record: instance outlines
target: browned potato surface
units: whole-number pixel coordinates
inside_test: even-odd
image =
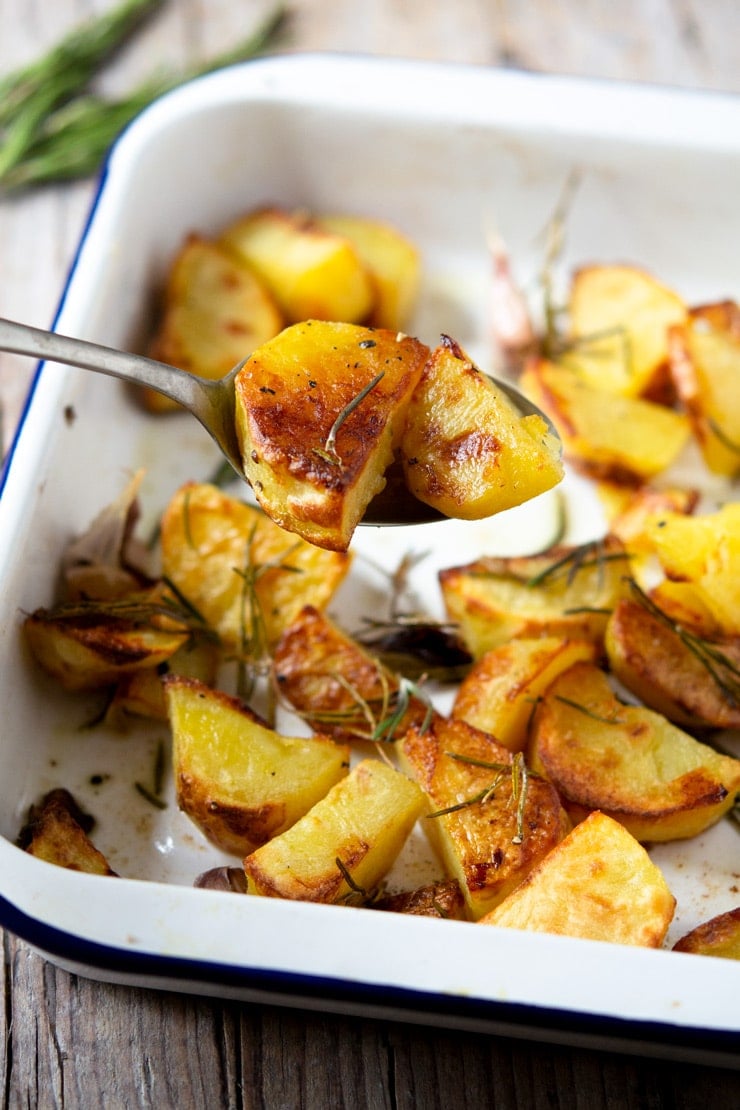
[[[477,662],[459,686],[453,705],[452,716],[493,735],[497,741],[512,752],[522,751],[526,745],[528,729],[537,701],[558,675],[578,661],[594,661],[599,653],[596,644],[588,640],[572,640],[556,637],[542,637],[533,639],[522,638],[514,640],[487,653]]]
[[[164,616],[159,610],[157,592],[150,592],[134,595],[101,609],[96,603],[74,603],[49,610],[38,610],[25,619],[23,627],[27,642],[35,658],[44,669],[70,691],[88,690],[113,685],[122,677],[137,671],[155,669],[174,655],[189,639],[189,631],[183,622]]]
[[[38,804],[31,807],[27,822],[21,830],[18,840],[19,846],[35,857],[68,869],[102,875],[115,876],[106,859],[88,837],[94,820],[82,811],[71,794],[66,789],[58,788],[45,795]]]
[[[621,682],[646,705],[677,723],[690,727],[739,728],[740,722],[740,637],[722,641],[708,640],[672,623],[669,618],[662,619],[637,601],[622,599],[617,604],[608,623],[605,640],[610,668]]]
[[[281,694],[316,730],[341,740],[371,739],[378,726],[394,717],[398,706],[399,679],[339,628],[337,624],[311,606],[306,606],[284,632],[273,653],[274,674]],[[386,740],[398,738],[412,722],[422,723],[427,714],[427,706],[418,698],[410,697],[407,710],[402,712]]]
[[[673,947],[673,951],[740,960],[740,906],[703,923],[679,939]]]
[[[349,763],[349,749],[325,737],[304,738],[283,736],[261,722],[244,703],[188,677],[169,676],[164,682],[172,734],[174,774],[178,805],[218,847],[241,857],[290,827],[347,774]]]
[[[447,614],[458,624],[465,643],[475,658],[480,659],[486,652],[519,638],[555,637],[590,640],[601,646],[609,613],[626,588],[624,578],[629,572],[629,556],[617,538],[607,536],[603,541],[577,547],[559,546],[539,555],[503,558],[497,557],[481,558],[471,564],[443,569],[439,576]]]
[[[481,920],[480,924],[536,931],[608,942],[657,948],[662,945],[675,910],[675,900],[663,876],[642,847],[622,825],[602,813],[594,812],[572,830],[568,836],[552,850],[509,897]]]
[[[364,759],[300,820],[288,830],[251,854],[244,861],[249,893],[313,902],[363,902],[369,898],[392,866],[426,803],[423,791],[402,773],[375,759]]]
[[[652,710],[620,703],[612,692],[606,675],[591,663],[577,663],[554,682],[538,706],[532,728],[530,754],[532,767],[552,781],[574,822],[582,819],[592,810],[601,810],[622,823],[639,841],[663,841],[693,837],[720,819],[731,808],[740,786],[740,760],[723,755],[695,739]]]
[[[446,919],[465,920],[465,902],[457,880],[441,880],[410,891],[406,891],[391,895],[386,895],[373,901],[372,909],[400,913],[415,916],[427,916]]]
[[[521,763],[515,763],[510,752],[487,734],[463,722],[436,717],[425,731],[412,727],[397,747],[401,765],[414,776],[429,797],[432,811],[424,820],[425,830],[449,877],[457,879],[463,892],[470,917],[476,919],[498,904],[566,833],[570,825],[554,789],[546,781],[533,776],[520,779]]]
[[[292,326],[254,352],[236,378],[236,422],[245,471],[260,503],[273,520],[310,542],[341,552],[348,548],[353,532],[373,497],[383,489],[385,472],[403,433],[406,409],[429,352],[427,346],[415,339],[385,330],[313,319]]]
[[[487,517],[525,502],[557,485],[563,477],[560,443],[539,415],[522,415],[502,390],[470,361],[457,343],[445,336],[433,352],[411,397],[400,450],[407,486],[417,498],[447,516],[468,519]]]
[[[270,648],[303,607],[307,595],[318,609],[326,605],[350,568],[350,556],[320,549],[281,529],[261,511],[207,484],[188,483],[174,494],[160,521],[163,571],[206,622],[218,634],[225,649],[234,651],[249,641],[252,648]]]

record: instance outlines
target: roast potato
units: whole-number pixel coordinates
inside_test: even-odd
[[[688,415],[693,432],[709,471],[733,478],[740,469],[740,308],[735,302],[726,301],[693,309],[684,323],[675,325],[669,331],[670,367],[679,398]]]
[[[242,856],[289,828],[347,774],[349,763],[349,749],[325,737],[285,737],[262,723],[249,708],[237,699],[190,678],[169,675],[165,680],[167,706],[172,735],[174,776],[178,805],[213,843],[227,852]]]
[[[580,267],[574,274],[568,304],[571,343],[567,355],[568,364],[576,367],[580,376],[590,385],[600,390],[628,397],[660,395],[664,386],[668,353],[668,328],[684,321],[687,311],[684,302],[676,293],[638,266],[606,264]]]
[[[426,803],[423,791],[402,773],[375,759],[365,759],[360,762],[290,829],[247,856],[244,861],[248,893],[296,900],[329,903],[364,902],[370,897],[393,864]]]
[[[429,797],[432,810],[424,820],[424,829],[448,876],[457,879],[464,896],[469,916],[475,920],[501,901],[564,835],[570,826],[553,786],[538,777],[529,777],[509,751],[485,733],[459,720],[453,721],[437,716],[425,731],[413,726],[397,746],[400,763],[418,782]]]
[[[372,279],[353,244],[345,236],[336,234],[319,224],[304,212],[291,212],[268,207],[247,214],[229,225],[220,235],[220,242],[253,269],[275,299],[288,324],[310,319],[362,322],[368,318],[374,306],[375,292]]]
[[[280,529],[264,513],[208,484],[188,483],[177,491],[167,506],[161,520],[162,571],[217,634],[227,652],[247,647],[256,652],[272,647],[309,598],[318,609],[326,605],[350,568],[350,556],[320,549]]]
[[[420,254],[414,244],[396,228],[386,222],[364,216],[339,214],[318,216],[316,221],[319,226],[349,241],[353,246],[370,276],[373,287],[373,305],[367,322],[373,326],[399,331],[408,327],[417,301],[421,274]]]
[[[618,395],[605,398],[604,392],[581,379],[574,370],[540,359],[530,359],[521,377],[522,389],[552,420],[562,439],[564,453],[573,465],[591,477],[637,486],[662,473],[675,461],[689,439],[690,427],[685,415],[643,398]]]
[[[419,697],[410,696],[405,710],[399,699],[399,679],[326,616],[311,606],[306,606],[284,632],[273,652],[273,672],[281,695],[316,730],[345,741],[373,738],[379,726],[385,725],[381,739],[391,741],[399,737],[412,722],[421,723],[427,717],[428,707]]]
[[[487,652],[474,666],[458,688],[451,715],[493,735],[498,742],[512,752],[522,751],[526,745],[528,728],[536,702],[558,675],[580,660],[595,661],[600,651],[592,640],[571,640],[558,637],[519,638]]]
[[[199,235],[191,235],[180,249],[169,273],[165,294],[163,313],[149,350],[151,357],[205,378],[219,379],[247,357],[255,348],[279,332],[285,322],[273,298],[252,270],[223,247]],[[141,394],[147,407],[155,413],[178,409],[175,402],[154,390],[144,388]]]
[[[400,455],[408,488],[417,498],[447,516],[466,519],[487,517],[536,497],[559,483],[563,475],[560,443],[539,415],[522,415],[503,391],[470,361],[458,344],[445,335],[440,345],[434,350],[411,397],[400,447]]]
[[[701,924],[679,939],[673,947],[673,951],[740,960],[740,906],[729,911],[720,914]]]
[[[274,521],[308,541],[336,551],[345,551],[370,501],[386,485],[384,476],[403,433],[406,409],[429,352],[420,341],[385,330],[312,319],[288,328],[254,352],[236,378],[236,425],[245,472],[260,504]]]
[[[621,703],[613,693],[606,675],[594,664],[577,663],[555,681],[538,705],[531,731],[530,756],[532,768],[552,781],[572,819],[577,822],[596,809],[618,820],[640,841],[667,841],[695,836],[720,819],[731,808],[740,787],[740,760],[721,754],[687,734],[653,710]]]
[[[623,685],[646,705],[674,722],[689,727],[740,728],[740,637],[722,640],[708,640],[675,623],[657,608],[649,607],[637,600],[620,599],[608,622],[605,640],[610,669]]]
[[[82,811],[70,792],[62,788],[57,788],[46,794],[39,803],[31,807],[27,821],[19,833],[18,845],[31,855],[67,869],[101,875],[116,876],[108,862],[88,837],[94,823],[92,816]]]
[[[499,905],[482,918],[479,924],[557,934],[591,940],[658,948],[662,945],[675,910],[675,900],[662,874],[639,843],[622,825],[603,813],[593,812],[582,822],[533,869],[523,883]]]
[[[480,659],[485,653],[518,638],[555,637],[591,640],[601,645],[609,613],[626,588],[625,577],[630,570],[629,556],[617,538],[606,536],[605,540],[578,546],[558,546],[534,556],[482,558],[470,564],[442,569],[439,576],[445,606],[450,619],[458,624],[462,637],[475,659]]]

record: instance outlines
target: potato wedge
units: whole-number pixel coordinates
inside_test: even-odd
[[[484,558],[468,565],[443,569],[438,575],[449,619],[457,623],[466,645],[476,659],[516,638],[556,637],[591,640],[601,645],[609,612],[626,588],[624,578],[629,572],[629,557],[619,541],[607,536],[604,541],[575,547],[559,546],[539,555],[510,558]]]
[[[623,826],[605,814],[594,812],[572,830],[529,875],[509,897],[485,916],[478,924],[535,931],[614,943],[658,948],[662,945],[675,910],[675,900],[662,874],[642,847]]]
[[[172,732],[174,777],[178,805],[213,843],[225,851],[242,856],[289,828],[346,775],[349,765],[349,749],[325,737],[286,737],[266,726],[240,701],[190,678],[169,675],[164,681],[168,713]]]
[[[303,212],[288,212],[275,208],[265,208],[250,213],[229,225],[220,236],[220,243],[249,265],[269,290],[289,324],[311,319],[358,323],[367,320],[374,307],[375,291],[373,281],[353,244],[348,238],[331,232]]]
[[[392,866],[426,803],[423,791],[407,777],[379,760],[365,758],[320,801],[289,830],[246,857],[244,861],[248,893],[296,900],[328,903],[361,902],[369,897]]]
[[[351,243],[372,280],[374,291],[374,303],[367,322],[373,326],[399,331],[408,327],[417,301],[421,274],[420,254],[412,242],[394,227],[382,221],[363,216],[341,214],[317,216],[316,222],[319,226]]]
[[[727,301],[693,309],[685,322],[669,329],[670,368],[679,399],[688,414],[693,432],[709,471],[734,478],[740,470],[740,308],[735,302]]]
[[[285,323],[272,295],[249,267],[220,245],[201,236],[191,235],[181,248],[171,268],[165,293],[163,314],[148,351],[151,357],[208,379],[220,379],[264,342],[279,332]],[[152,389],[142,389],[141,396],[149,411],[160,412],[177,410],[177,403]]]
[[[626,265],[593,265],[579,268],[573,276],[568,308],[573,346],[567,355],[568,364],[576,367],[581,378],[596,389],[627,397],[653,395],[662,388],[662,377],[668,357],[668,327],[683,322],[687,311],[683,300],[672,290],[638,267]]]
[[[300,715],[316,730],[344,741],[363,739],[370,741],[385,724],[381,739],[391,741],[401,736],[410,723],[422,723],[430,710],[421,699],[409,695],[405,711],[399,696],[399,679],[339,628],[334,622],[311,606],[306,606],[284,632],[273,652],[273,670],[281,694]]]
[[[217,634],[225,648],[232,650],[244,646],[245,638],[252,651],[260,651],[260,644],[273,645],[310,598],[316,608],[326,606],[349,569],[350,556],[317,548],[282,530],[259,510],[229,496],[210,484],[188,483],[175,493],[161,520],[162,571]]]
[[[638,397],[616,395],[605,401],[604,392],[585,382],[571,369],[539,359],[532,359],[527,364],[521,378],[521,386],[526,395],[549,416],[561,436],[565,456],[576,467],[593,478],[631,485],[640,485],[666,470],[676,459],[689,440],[690,427],[686,416],[655,403]]]
[[[528,727],[538,700],[558,675],[578,661],[596,661],[600,650],[592,640],[573,640],[557,637],[543,637],[531,639],[523,638],[513,640],[487,653],[476,663],[457,689],[451,716],[490,734],[511,752],[523,751],[527,742]]]
[[[465,519],[481,519],[522,503],[556,486],[563,477],[560,442],[539,415],[522,415],[490,378],[475,367],[455,341],[443,335],[441,344],[432,352],[408,406],[405,429],[400,445],[400,456],[408,488],[417,498],[445,515]]]
[[[740,636],[740,504],[728,503],[716,512],[688,517],[682,514],[670,512],[657,514],[646,522],[644,533],[668,578],[685,584],[684,594],[688,604],[694,597],[699,610],[705,609],[725,636]]]
[[[36,661],[67,690],[77,691],[97,689],[116,684],[122,677],[138,671],[156,669],[187,643],[190,633],[186,623],[163,616],[156,591],[149,591],[108,603],[76,602],[59,606],[49,610],[37,610],[22,622],[25,638]]]
[[[740,760],[722,754],[699,742],[652,710],[618,702],[604,673],[593,664],[577,663],[553,683],[537,708],[531,732],[530,753],[531,767],[552,781],[572,819],[577,822],[596,809],[618,820],[640,841],[666,841],[693,837],[720,819],[731,808],[740,786]]]
[[[18,839],[18,845],[31,855],[67,869],[101,875],[116,876],[106,859],[88,837],[94,823],[93,818],[82,811],[67,789],[57,788],[44,796],[38,804],[31,807],[27,822],[21,830]]]
[[[510,752],[488,735],[460,720],[450,721],[437,716],[426,730],[412,727],[397,746],[400,765],[419,782],[431,801],[432,812],[424,820],[424,829],[448,876],[459,881],[471,919],[477,919],[501,901],[562,838],[570,826],[554,788],[544,780],[534,777],[521,778],[521,762],[515,762]]]
[[[617,604],[608,622],[605,639],[610,668],[623,685],[646,705],[675,723],[689,727],[740,728],[740,636],[724,641],[708,640],[675,623],[669,616],[636,600],[622,599]]]
[[[346,551],[355,528],[373,497],[385,486],[384,475],[402,435],[408,403],[428,355],[428,348],[417,340],[384,330],[312,319],[292,326],[254,352],[236,378],[236,424],[246,475],[260,504],[274,521],[310,542],[336,551]]]
[[[701,924],[679,939],[673,946],[674,951],[739,960],[740,956],[740,905]]]

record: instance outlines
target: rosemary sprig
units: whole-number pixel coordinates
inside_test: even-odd
[[[143,18],[161,5],[161,0],[128,0],[120,8],[70,34],[60,45],[19,74],[11,74],[0,86],[0,126],[4,127],[0,150],[0,187],[7,192],[46,183],[84,177],[94,173],[119,132],[154,99],[188,80],[253,57],[266,48],[285,24],[287,11],[280,5],[250,37],[230,50],[205,63],[180,73],[154,75],[120,100],[110,100],[85,91],[97,71]],[[7,85],[9,99],[2,98],[3,83]]]
[[[122,47],[132,33],[162,6],[164,0],[125,0],[117,6],[89,20],[66,35],[46,54],[0,79],[0,127],[6,127],[30,108],[42,93],[46,99],[52,91],[58,100],[85,85],[111,56]]]
[[[551,579],[558,577],[564,572],[567,577],[567,584],[570,586],[581,571],[595,566],[601,571],[606,563],[616,561],[622,561],[630,559],[627,551],[605,552],[602,541],[589,541],[570,550],[554,561],[537,574],[529,578],[526,584],[530,587],[536,587],[542,585]]]
[[[517,753],[510,764],[489,761],[449,751],[444,754],[458,762],[495,771],[496,775],[492,781],[474,795],[458,803],[427,814],[427,819],[435,819],[480,804],[484,804],[493,797],[501,782],[510,775],[512,800],[516,806],[516,832],[511,842],[518,845],[524,840],[524,816],[527,798],[529,778],[537,776],[527,768],[523,754]]]
[[[690,631],[659,608],[631,577],[627,582],[635,599],[657,620],[673,632],[709,674],[730,706],[737,707],[740,703],[740,667],[736,664],[714,643]]]
[[[346,406],[340,411],[331,427],[323,448],[314,448],[314,452],[326,461],[341,467],[342,461],[336,450],[336,440],[339,430],[347,419],[384,377],[384,371],[381,371],[354,396]]]
[[[426,732],[431,722],[434,711],[431,701],[421,687],[405,677],[400,677],[399,683],[393,706],[387,716],[377,724],[372,734],[371,739],[376,742],[386,742],[396,740],[396,730],[406,714],[410,706],[412,698],[422,701],[425,706],[425,715],[419,729],[421,733]]]
[[[242,580],[240,607],[240,639],[237,657],[238,674],[237,679],[237,689],[239,696],[247,700],[252,696],[257,678],[270,673],[271,661],[263,609],[257,586],[258,582],[268,571],[279,570],[288,573],[302,574],[303,570],[284,561],[301,545],[299,540],[273,559],[260,563],[255,560],[254,551],[257,529],[256,521],[247,537],[244,567],[232,569]]]
[[[167,808],[167,804],[161,796],[164,782],[165,762],[165,755],[164,744],[160,741],[156,749],[153,769],[151,789],[140,781],[134,781],[134,787],[142,797],[155,807],[163,810]]]
[[[554,695],[556,700],[574,709],[593,720],[604,724],[613,725],[622,723],[621,719],[617,716],[607,717],[597,713],[581,703],[561,695]]]
[[[740,443],[731,439],[718,423],[713,418],[708,421],[711,431],[724,447],[733,453],[740,454]]]

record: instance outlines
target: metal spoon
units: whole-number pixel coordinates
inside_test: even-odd
[[[240,478],[246,481],[236,432],[234,380],[242,364],[238,365],[220,380],[208,380],[152,359],[0,318],[0,350],[65,364],[118,378],[128,382],[149,387],[173,400],[194,415],[208,432]],[[364,525],[389,526],[426,523],[448,519],[414,497],[407,488],[399,468],[390,467],[386,488],[371,502],[362,521]],[[540,410],[508,383],[492,378],[523,415],[537,414],[544,419],[555,435],[551,422]]]

